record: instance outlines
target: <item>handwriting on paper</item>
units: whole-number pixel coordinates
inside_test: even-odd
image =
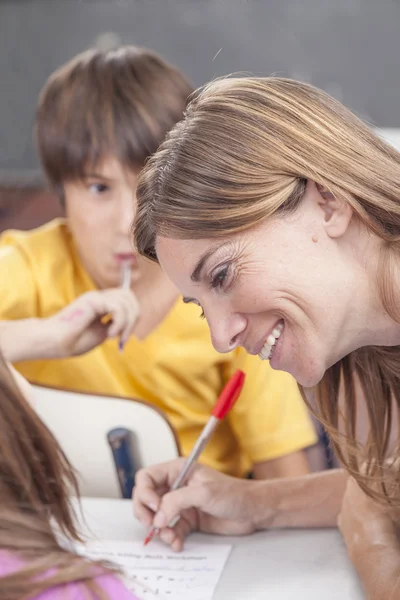
[[[126,577],[125,584],[139,598],[150,600],[153,596],[159,599],[180,600],[211,600],[215,589],[231,549],[229,545],[214,545],[186,544],[184,552],[177,554],[168,550],[157,541],[153,542],[153,548],[144,548],[142,544],[135,542],[98,541],[87,544],[83,553],[93,558],[109,560],[119,565],[123,570]]]

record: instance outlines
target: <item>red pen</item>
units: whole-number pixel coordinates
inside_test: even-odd
[[[172,486],[171,491],[178,489],[184,484],[190,470],[198,458],[214,432],[219,423],[226,415],[236,402],[244,385],[245,375],[241,370],[237,370],[224,387],[213,409],[209,420],[203,429],[191,453],[187,459],[178,477]],[[158,528],[152,527],[144,542],[144,546],[148,544],[155,534],[159,532]],[[169,526],[172,528],[179,518],[178,516]]]

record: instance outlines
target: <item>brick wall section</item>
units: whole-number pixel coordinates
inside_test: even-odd
[[[12,175],[0,176],[0,233],[7,229],[13,228],[27,230],[37,227],[47,222],[56,217],[62,216],[63,212],[62,208],[55,194],[48,188],[39,175],[35,174]]]

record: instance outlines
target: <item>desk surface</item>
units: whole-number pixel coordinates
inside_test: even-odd
[[[245,537],[224,537],[196,534],[192,536],[193,541],[215,544],[228,543],[233,545],[233,549],[214,596],[215,600],[364,600],[364,596],[352,566],[349,561],[339,533],[334,530],[266,531]],[[132,516],[132,506],[130,501],[125,500],[84,498],[82,503],[84,518],[90,532],[97,538],[112,540],[143,540],[145,530]]]

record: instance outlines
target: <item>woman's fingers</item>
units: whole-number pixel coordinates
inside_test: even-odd
[[[172,484],[171,482],[176,478],[183,463],[183,459],[178,459],[170,462],[152,466],[146,469],[142,469],[137,472],[135,478],[135,485],[133,493],[133,505],[135,517],[147,526],[151,526],[155,515],[160,507],[162,498],[168,491]]]

